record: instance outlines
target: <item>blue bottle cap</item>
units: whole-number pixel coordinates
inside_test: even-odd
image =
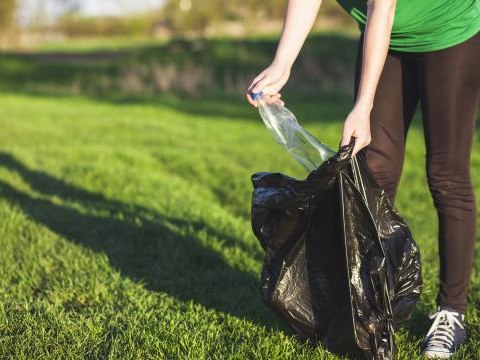
[[[257,93],[250,93],[251,98],[255,101],[256,100],[263,96],[263,92],[259,92]]]

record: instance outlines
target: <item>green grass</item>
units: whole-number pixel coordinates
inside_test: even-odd
[[[274,141],[244,97],[223,88],[226,73],[237,80],[265,65],[275,46],[272,39],[237,41],[216,39],[194,54],[188,42],[136,47],[120,58],[61,61],[46,51],[29,57],[0,53],[0,281],[0,358],[16,359],[324,359],[338,359],[320,347],[312,348],[295,340],[292,332],[262,303],[258,286],[264,253],[251,231],[250,218],[251,174],[258,171],[279,171],[299,178],[306,174]],[[436,215],[425,180],[423,135],[418,117],[410,129],[404,171],[396,204],[409,223],[422,252],[425,289],[411,321],[396,336],[400,359],[419,359],[418,346],[429,326],[428,313],[433,311],[438,279]],[[355,49],[354,39],[320,35],[307,42],[306,54],[320,63],[315,76],[295,78],[283,96],[308,130],[335,149],[340,139],[342,123],[353,101],[342,91],[328,91],[329,86],[349,83]],[[128,83],[122,83],[123,70],[144,64],[177,64],[189,57],[211,66],[215,71],[213,91],[192,99],[153,89],[146,74],[141,90],[133,93]],[[456,359],[473,359],[480,351],[480,253],[477,245],[467,321],[470,339]],[[473,174],[480,165],[480,143],[476,134],[472,158]],[[330,75],[328,87],[319,89],[319,77]],[[480,193],[480,178],[473,176],[475,190]],[[112,86],[101,88],[98,84],[108,78]],[[326,90],[319,96],[303,89]]]
[[[102,103],[80,98],[53,98],[2,94],[0,111],[0,218],[0,260],[0,357],[20,359],[107,358],[130,359],[335,359],[320,347],[310,349],[294,340],[292,333],[261,302],[257,284],[264,254],[250,230],[249,207],[251,188],[249,175],[258,170],[280,171],[299,177],[305,174],[272,140],[253,110],[247,109],[243,100],[233,101],[216,115],[182,111],[182,106]],[[409,327],[397,333],[400,360],[418,358],[418,344],[428,325],[426,314],[433,309],[436,286],[437,260],[435,215],[424,179],[422,130],[414,125],[410,133],[405,170],[398,198],[398,206],[409,222],[422,251],[425,290]],[[338,114],[333,113],[331,99],[327,103],[291,102],[312,132],[334,147],[338,142],[341,128],[340,115],[347,107],[346,101],[337,100]],[[480,352],[479,293],[479,257],[477,251],[468,318],[470,341],[457,359]],[[480,146],[476,141],[472,162],[474,167],[480,166]]]

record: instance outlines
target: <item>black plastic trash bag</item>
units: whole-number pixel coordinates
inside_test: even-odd
[[[351,156],[354,140],[349,144],[343,147],[303,181],[282,174],[261,172],[251,175],[254,188],[252,200],[252,227],[266,254],[261,276],[261,292],[264,302],[288,324],[300,338],[324,345],[329,351],[356,359],[395,359],[394,331],[402,321],[409,318],[422,290],[421,263],[419,250],[414,241],[407,225],[387,197],[385,192],[377,185],[360,158]]]

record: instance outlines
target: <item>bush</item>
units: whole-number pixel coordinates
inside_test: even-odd
[[[154,20],[154,16],[141,15],[143,16],[123,17],[88,17],[66,16],[59,20],[56,26],[56,29],[61,32],[70,37],[106,36],[145,35],[149,33],[152,24]]]

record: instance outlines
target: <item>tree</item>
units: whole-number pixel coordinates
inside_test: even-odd
[[[16,0],[0,0],[0,32],[6,31],[12,28],[12,27],[14,23],[14,17],[16,6]]]
[[[225,15],[227,11],[227,0],[211,0],[207,2],[201,2],[198,0],[166,0],[163,9],[164,18],[175,33],[183,33],[186,31],[193,31],[202,34],[208,25],[214,22],[221,20]]]

